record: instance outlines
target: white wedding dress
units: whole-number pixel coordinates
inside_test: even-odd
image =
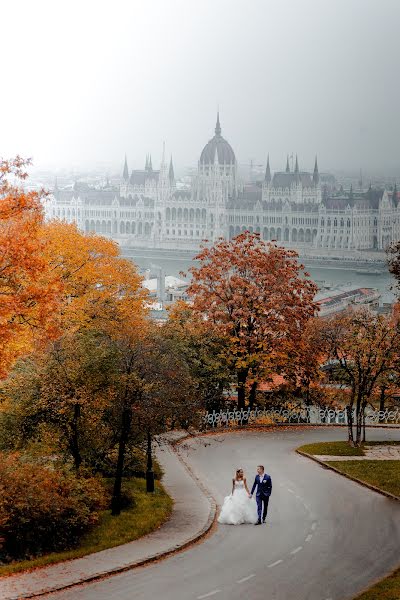
[[[219,517],[217,522],[224,524],[236,525],[248,523],[255,523],[257,520],[257,506],[254,498],[249,498],[244,486],[243,480],[235,481],[233,494],[225,497]]]

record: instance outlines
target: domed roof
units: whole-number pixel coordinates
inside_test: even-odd
[[[236,160],[233,150],[229,143],[221,136],[221,130],[219,118],[219,112],[217,116],[217,121],[215,129],[215,136],[207,143],[202,152],[200,158],[200,164],[213,164],[215,159],[215,154],[217,151],[217,155],[219,164],[235,164]]]

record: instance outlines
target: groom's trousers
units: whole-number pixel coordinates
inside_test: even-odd
[[[270,496],[261,496],[261,495],[256,497],[257,507],[258,519],[259,521],[267,519],[266,518],[268,509],[269,497]]]

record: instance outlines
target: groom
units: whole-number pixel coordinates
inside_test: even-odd
[[[260,465],[257,468],[257,474],[251,491],[250,498],[251,498],[253,494],[256,487],[257,487],[256,497],[258,520],[255,524],[260,526],[261,522],[265,523],[268,508],[269,498],[271,494],[272,490],[272,481],[270,476],[264,472],[264,466]]]

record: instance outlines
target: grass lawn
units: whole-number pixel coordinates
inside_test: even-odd
[[[326,464],[331,465],[340,471],[367,483],[371,484],[383,490],[398,496],[400,496],[400,460],[368,460],[356,461],[330,461]]]
[[[83,537],[79,546],[71,550],[48,554],[34,559],[11,563],[0,567],[0,576],[6,575],[71,559],[77,558],[135,540],[155,530],[168,519],[171,513],[173,502],[159,482],[155,481],[156,489],[155,494],[146,494],[146,481],[142,479],[133,479],[124,481],[124,487],[129,488],[134,497],[135,503],[134,507],[122,511],[120,517],[112,517],[109,511],[103,511],[98,524],[94,529]]]
[[[338,441],[336,442],[320,442],[301,446],[297,449],[309,454],[314,455],[352,456],[364,456],[364,446],[383,445],[399,445],[400,441],[378,441],[370,442],[368,441],[360,447],[352,447],[345,441]]]
[[[400,596],[400,569],[397,569],[393,574],[380,582],[371,588],[367,591],[358,596],[355,600],[399,600]]]
[[[347,442],[343,441],[339,441],[335,442],[320,442],[311,444],[307,444],[302,446],[297,449],[312,455],[322,455],[345,456],[363,456],[364,452],[362,447],[356,448],[350,446]]]

